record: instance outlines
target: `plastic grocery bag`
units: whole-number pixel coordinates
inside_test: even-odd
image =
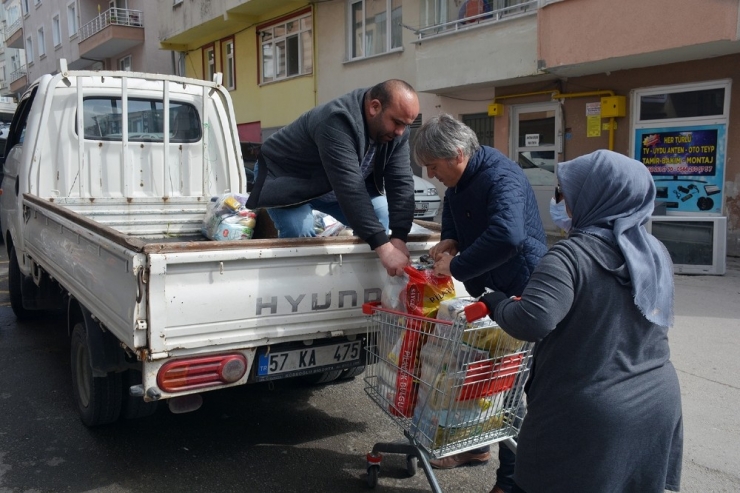
[[[381,305],[385,308],[428,318],[434,318],[442,301],[455,298],[454,282],[450,276],[436,276],[433,271],[433,262],[429,261],[427,256],[423,256],[418,260],[405,268],[403,276],[389,277],[381,294]]]
[[[249,195],[231,193],[211,198],[208,206],[201,230],[204,236],[212,240],[239,240],[252,238],[256,224],[256,213],[244,206]]]

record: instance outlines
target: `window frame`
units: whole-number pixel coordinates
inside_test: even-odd
[[[133,64],[132,55],[131,56],[130,54],[125,56],[118,59],[118,68],[119,70],[128,71],[133,71],[133,67],[132,69]],[[128,60],[128,69],[123,68],[123,64],[125,60]]]
[[[37,49],[40,60],[46,56],[45,43],[45,34],[44,27],[42,24],[37,30],[37,41],[38,45]]]
[[[77,2],[73,1],[67,4],[67,26],[69,39],[77,35],[79,31],[79,28],[77,18],[77,12],[76,3]]]
[[[236,89],[236,68],[235,45],[235,40],[233,36],[221,39],[221,65],[223,76],[223,85],[227,90],[232,91]],[[231,54],[228,53],[228,47],[231,46]]]
[[[22,16],[25,16],[30,14],[29,4],[29,0],[21,0],[21,10]]]
[[[34,62],[35,53],[34,52],[33,41],[33,37],[30,35],[26,37],[25,49],[26,51],[26,59],[27,65],[32,65]]]
[[[313,9],[309,7],[296,13],[273,20],[257,27],[256,31],[258,46],[258,85],[266,84],[288,80],[298,77],[312,75],[314,71],[315,61],[313,31],[314,33],[314,20]],[[268,79],[266,78],[265,62],[264,55],[266,46],[272,46],[272,55],[276,54],[275,46],[281,43],[285,46],[283,56],[273,56],[273,75]],[[297,68],[295,74],[289,74],[290,55],[288,42],[294,38],[296,39]],[[287,32],[289,23],[298,23],[298,31]],[[311,42],[311,47],[305,47],[304,34],[308,34],[307,39]],[[277,74],[279,69],[278,64],[282,65],[284,60],[284,71],[282,75]],[[310,68],[307,68],[309,60],[303,55],[310,54]]]
[[[207,81],[213,81],[213,78],[216,72],[216,66],[217,62],[216,57],[215,43],[212,43],[203,47],[203,57],[202,61],[203,65],[203,79]],[[213,63],[211,64],[208,58],[208,53],[213,53]],[[209,74],[209,68],[212,68],[212,70]]]
[[[394,18],[393,11],[393,4],[394,0],[386,0],[385,17],[385,42],[386,50],[368,55],[367,54],[368,34],[366,24],[367,17],[366,12],[366,5],[368,0],[347,0],[347,47],[347,61],[353,61],[365,59],[403,51],[403,34],[402,27],[399,30],[399,46],[393,47],[393,22]],[[361,55],[354,55],[354,42],[357,35],[353,21],[353,7],[359,3],[361,6],[362,18],[360,38],[363,42]],[[399,6],[402,26],[403,12],[403,3],[399,1]]]
[[[52,18],[52,36],[53,46],[56,48],[62,45],[61,37],[61,23],[60,14],[56,13]]]

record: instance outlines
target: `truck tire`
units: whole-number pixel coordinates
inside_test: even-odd
[[[18,320],[28,320],[38,315],[37,311],[28,310],[23,307],[22,296],[22,287],[23,277],[17,259],[15,248],[11,247],[9,256],[8,279],[10,304],[12,309]]]
[[[355,377],[361,374],[365,371],[365,365],[350,368],[343,370],[339,378],[342,379],[350,379]]]
[[[122,389],[122,403],[121,416],[126,419],[135,419],[144,418],[152,415],[157,411],[159,402],[157,401],[147,402],[141,397],[134,397],[129,394],[129,388],[132,386],[142,384],[142,373],[138,370],[131,369],[124,372],[122,378],[123,382]]]
[[[94,377],[90,357],[86,330],[84,321],[79,320],[74,323],[71,340],[71,366],[73,391],[80,415],[81,420],[87,427],[94,427],[114,422],[120,417],[122,396],[122,373],[110,372],[104,377]]]
[[[338,379],[342,375],[343,370],[331,370],[325,372],[317,373],[306,375],[300,377],[302,381],[311,385],[316,385],[328,383]]]

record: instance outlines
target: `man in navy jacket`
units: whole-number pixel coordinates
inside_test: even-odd
[[[534,193],[522,169],[496,149],[480,145],[473,130],[449,115],[443,114],[431,119],[420,128],[413,145],[413,152],[416,162],[425,166],[430,177],[439,179],[447,188],[443,208],[441,241],[429,251],[435,262],[434,269],[437,274],[450,275],[462,282],[470,295],[477,297],[484,293],[486,288],[512,296],[520,296],[540,259],[547,251],[546,239]],[[497,481],[492,493],[508,493],[513,486],[514,455],[506,446],[499,446],[500,467],[497,473]],[[439,468],[451,468],[466,464],[485,463],[490,459],[490,450],[487,447],[431,461],[433,466]]]

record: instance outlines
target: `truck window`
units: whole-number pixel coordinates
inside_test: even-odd
[[[112,97],[90,97],[83,100],[84,123],[84,138],[90,140],[122,141],[122,102],[120,98]],[[164,113],[162,101],[130,98],[128,102],[128,140],[143,142],[162,142],[164,138]],[[186,103],[170,102],[169,112],[170,126],[170,143],[187,143],[198,142],[202,136],[202,128],[198,112],[193,105]]]

